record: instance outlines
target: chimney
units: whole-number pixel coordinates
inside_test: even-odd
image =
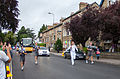
[[[61,24],[65,18],[63,17],[61,17],[60,22]]]
[[[75,12],[71,12],[71,15],[75,14],[73,13]]]
[[[53,27],[52,25],[47,25],[47,29],[49,29]]]
[[[84,8],[88,5],[88,3],[80,2],[79,6],[79,10],[80,10]]]

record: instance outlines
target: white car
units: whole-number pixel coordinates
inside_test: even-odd
[[[50,54],[49,50],[45,47],[40,47],[40,49],[38,51],[38,55],[43,55],[50,56]]]

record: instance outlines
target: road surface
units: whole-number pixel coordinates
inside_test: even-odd
[[[14,56],[13,61],[13,79],[120,79],[120,66],[111,65],[103,63],[99,63],[97,62],[93,65],[89,64],[85,64],[85,61],[83,60],[77,60],[76,59],[75,64],[76,65],[72,66],[71,63],[69,59],[65,59],[61,57],[53,55],[49,56],[51,57],[39,56],[38,61],[39,59],[38,65],[35,65],[34,62],[34,54],[30,54],[26,55],[26,59],[24,71],[21,71],[20,67],[20,63],[19,60],[20,62],[19,55],[17,54],[12,55]]]

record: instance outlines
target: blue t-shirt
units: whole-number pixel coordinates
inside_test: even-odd
[[[21,48],[19,52],[20,54],[20,56],[25,56],[25,55],[24,52],[25,54],[25,49],[23,48],[24,49]]]

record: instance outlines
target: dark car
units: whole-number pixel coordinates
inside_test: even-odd
[[[77,53],[76,51],[76,59],[86,59],[86,55],[87,54],[83,53],[79,48]],[[70,54],[70,50],[68,50],[64,52],[64,58],[66,59],[67,58],[71,58]]]

